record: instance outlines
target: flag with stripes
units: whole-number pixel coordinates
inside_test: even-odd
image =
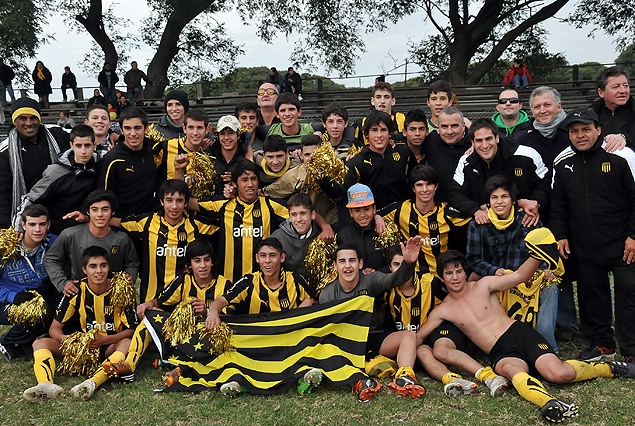
[[[169,312],[148,310],[144,319],[163,360],[179,366],[181,370],[180,380],[164,391],[198,391],[216,389],[228,381],[236,381],[250,392],[257,394],[272,394],[284,391],[295,384],[310,368],[319,368],[327,378],[336,384],[351,384],[366,377],[363,371],[365,363],[366,344],[373,310],[374,299],[369,296],[359,296],[351,299],[274,313],[231,316],[223,318],[234,332],[233,344],[237,350],[216,356],[211,354],[209,346],[199,339],[198,333],[193,334],[188,343],[172,347],[164,340],[162,329]]]

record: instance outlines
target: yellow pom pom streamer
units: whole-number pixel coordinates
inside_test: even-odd
[[[201,340],[211,347],[210,354],[214,355],[218,355],[235,350],[235,348],[232,343],[234,332],[227,324],[223,322],[213,330],[209,330],[205,327],[205,323],[201,322],[197,324],[196,328],[199,334]]]
[[[99,348],[90,349],[90,345],[97,337],[97,329],[91,329],[85,333],[81,332],[76,332],[66,337],[62,343],[61,347],[61,351],[64,357],[58,368],[59,373],[72,375],[92,376],[101,365],[99,358]]]
[[[111,284],[110,305],[105,307],[104,310],[107,315],[112,315],[116,308],[119,308],[119,312],[123,312],[127,309],[132,308],[136,305],[136,292],[134,286],[129,282],[126,272],[119,272],[114,274],[111,280]]]
[[[192,297],[188,297],[186,300],[181,301],[170,315],[163,326],[163,330],[165,338],[173,347],[188,342],[196,328],[196,315],[193,306],[191,305]]]
[[[147,127],[145,136],[155,142],[159,142],[163,141],[167,139],[159,130],[157,130],[154,123],[151,124],[151,125]]]
[[[0,266],[4,267],[11,260],[15,260],[17,255],[22,247],[21,241],[13,227],[8,228],[0,230]]]
[[[34,326],[40,322],[45,326],[50,314],[49,306],[42,296],[37,291],[31,290],[29,292],[36,296],[32,299],[17,305],[11,304],[8,308],[8,315],[9,321],[13,324],[24,324]]]
[[[327,178],[342,185],[345,177],[348,172],[348,169],[340,158],[338,158],[335,151],[330,143],[322,143],[316,150],[313,155],[311,160],[307,165],[308,174],[307,179],[311,189],[312,189],[325,199],[330,199],[323,191],[318,183],[319,180]]]
[[[192,196],[196,198],[200,198],[206,196],[213,195],[215,191],[215,185],[216,175],[214,157],[200,151],[190,155],[194,171],[196,175],[197,179],[191,188]]]
[[[330,244],[325,243],[319,238],[315,238],[308,247],[305,259],[305,266],[307,274],[307,281],[311,295],[315,300],[324,288],[339,276],[333,265],[335,252],[337,248],[336,239]]]
[[[347,154],[347,158],[349,158],[349,160],[358,154],[362,151],[362,148],[357,146],[353,144],[348,150]]]
[[[386,257],[388,251],[391,247],[400,243],[404,241],[403,235],[400,231],[396,223],[392,222],[386,222],[386,231],[380,235],[376,234],[373,238],[374,241],[378,243],[381,247],[383,251],[384,256]]]

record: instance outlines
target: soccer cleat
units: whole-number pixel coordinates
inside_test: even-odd
[[[486,386],[490,389],[490,395],[493,397],[499,397],[503,395],[510,387],[510,383],[508,379],[502,376],[497,376],[492,379],[486,379],[485,382]]]
[[[92,380],[87,380],[73,387],[70,392],[71,397],[80,398],[85,401],[90,399],[93,395],[96,388],[96,383]]]
[[[560,423],[569,418],[575,417],[579,416],[579,410],[577,405],[573,403],[569,403],[558,399],[552,399],[541,408],[541,415],[548,421],[554,423]]]
[[[130,366],[126,361],[113,362],[109,361],[105,361],[102,365],[105,373],[110,377],[114,377],[119,378],[121,382],[127,383],[131,383],[135,380],[135,375]]]
[[[613,359],[615,356],[615,349],[608,348],[599,346],[592,346],[587,349],[579,354],[579,359],[586,362],[599,361],[603,359]]]
[[[405,376],[396,377],[392,382],[388,384],[389,389],[398,394],[411,397],[412,398],[417,398],[421,397],[425,394],[426,390],[424,386],[418,383],[414,377],[407,375],[403,375]]]
[[[447,396],[451,398],[455,398],[462,395],[476,395],[478,392],[478,385],[475,383],[468,380],[462,379],[455,379],[449,383],[444,386],[444,391]]]
[[[611,361],[606,363],[611,367],[611,371],[614,375],[616,377],[631,378],[635,378],[635,364],[631,362],[621,362]]]
[[[12,363],[26,360],[26,356],[23,347],[13,344],[0,344],[0,353],[8,363]]]
[[[323,377],[321,371],[316,368],[308,370],[302,378],[298,380],[298,385],[297,389],[299,394],[309,393],[316,387],[320,385]]]
[[[634,360],[633,356],[624,356],[624,362],[631,364],[635,364],[635,358]]]
[[[353,386],[352,393],[357,394],[358,398],[360,402],[368,402],[381,390],[382,386],[381,384],[370,378],[365,378],[367,379],[360,380]]]
[[[42,382],[37,385],[28,389],[23,392],[23,398],[29,402],[34,403],[40,403],[46,400],[55,399],[64,395],[65,393],[64,389],[58,385],[52,383],[46,382]]]
[[[178,382],[181,375],[181,371],[179,366],[164,375],[163,376],[162,378],[167,387],[172,386],[173,384]]]
[[[220,388],[221,393],[225,396],[230,397],[235,397],[241,391],[241,387],[239,383],[235,381],[229,381],[231,382],[224,383]]]

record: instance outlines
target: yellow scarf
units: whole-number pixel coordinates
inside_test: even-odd
[[[491,207],[487,210],[488,216],[492,224],[499,230],[503,230],[510,226],[514,222],[515,216],[515,209],[513,204],[508,219],[500,219]]]
[[[37,77],[41,80],[45,80],[45,77],[43,73],[43,67],[42,69],[38,69]]]
[[[270,170],[266,163],[266,159],[262,158],[261,166],[263,170],[267,177],[272,178],[278,178],[282,176],[289,169],[290,165],[290,159],[288,156],[285,163],[285,165],[278,173],[274,172],[270,171]]]

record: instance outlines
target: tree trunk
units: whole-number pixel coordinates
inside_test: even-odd
[[[118,54],[114,44],[106,32],[105,29],[102,17],[102,0],[91,0],[89,11],[87,16],[76,15],[74,19],[82,25],[104,52],[105,62],[109,62],[111,65],[111,70],[115,71],[117,66],[118,58]]]

